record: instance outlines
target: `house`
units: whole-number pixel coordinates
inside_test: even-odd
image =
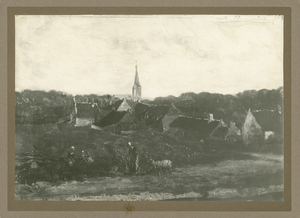
[[[176,108],[174,104],[170,105],[160,105],[156,106],[152,105],[144,112],[143,117],[146,122],[147,125],[157,128],[161,131],[165,131],[167,130],[170,123],[174,120],[180,116],[184,115],[183,114],[178,108]]]
[[[228,132],[228,127],[224,121],[222,120],[221,119],[218,125],[212,132],[210,135],[210,137],[225,138],[225,137]]]
[[[139,121],[147,119],[146,118],[146,112],[149,108],[150,109],[151,106],[147,104],[139,103],[139,102],[135,105],[134,109],[134,113],[136,117]]]
[[[106,115],[113,110],[118,111],[133,111],[134,105],[135,107],[135,102],[131,101],[132,100],[128,100],[125,98],[118,100],[115,102],[111,104],[107,105],[103,107],[101,107],[101,113]]]
[[[118,124],[117,128],[120,128],[116,131],[123,132],[134,131],[138,130],[140,125],[138,120],[132,112],[126,112],[125,114]]]
[[[85,126],[92,125],[95,121],[101,117],[101,115],[98,107],[96,106],[98,105],[87,103],[75,103],[75,109],[76,115],[75,126]]]
[[[183,116],[183,113],[172,103],[167,112],[162,119],[162,127],[163,131],[167,131],[169,129],[169,125],[176,119],[180,116]]]
[[[228,129],[228,131],[225,137],[225,139],[237,139],[241,138],[242,135],[240,129],[236,127],[236,124],[234,122],[230,121],[230,125]]]
[[[277,141],[282,141],[283,139],[283,124],[282,120],[283,118],[281,112],[281,108],[278,108],[274,110],[257,110],[253,111],[253,115],[258,123],[261,127],[263,132],[264,132],[264,137],[265,141],[269,143]]]
[[[123,99],[116,101],[112,106],[112,110],[119,111],[119,112],[122,111],[132,111],[132,108],[127,101],[126,98],[123,98]]]
[[[128,111],[118,111],[112,110],[108,115],[104,117],[99,121],[94,123],[91,127],[92,129],[101,130],[111,131],[117,133],[115,134],[119,134],[123,131],[136,131],[138,128],[139,124],[137,119],[134,115],[134,114]]]
[[[264,132],[260,124],[257,122],[250,109],[249,109],[244,123],[242,129],[243,146],[260,146],[264,144]]]
[[[194,139],[199,140],[204,138],[205,137],[210,137],[210,135],[217,127],[220,123],[220,121],[216,120],[203,119],[179,116],[179,117],[169,124],[169,128],[168,132],[176,137],[188,139]]]

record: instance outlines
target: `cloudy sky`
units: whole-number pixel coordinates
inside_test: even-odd
[[[177,96],[185,92],[206,92],[228,94],[234,94],[248,89],[277,88],[283,85],[283,16],[189,15],[175,15],[131,16],[127,15],[85,16],[56,16],[17,15],[16,20],[16,92],[26,89],[39,90],[55,90],[62,91],[72,94],[130,94],[135,76],[135,62],[137,61],[140,81],[144,98],[172,95]]]

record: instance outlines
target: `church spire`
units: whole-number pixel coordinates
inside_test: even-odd
[[[137,62],[136,64],[135,68],[136,66],[136,71],[134,85],[138,87],[141,87],[139,80],[139,78],[137,68]]]
[[[139,80],[137,68],[137,62],[135,67],[136,67],[135,79],[134,84],[132,88],[132,97],[133,101],[139,101],[143,98],[141,96],[142,94],[141,85]]]

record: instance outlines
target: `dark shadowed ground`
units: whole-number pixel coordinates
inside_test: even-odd
[[[25,179],[17,179],[15,186],[15,198],[19,200],[78,200],[117,201],[121,200],[130,201],[184,200],[189,201],[283,201],[283,147],[278,145],[269,146],[261,149],[253,148],[245,148],[227,145],[223,140],[217,140],[211,143],[210,151],[202,151],[198,141],[189,140],[181,141],[171,136],[149,129],[134,133],[119,135],[92,130],[88,128],[75,128],[68,124],[62,126],[52,125],[34,126],[27,125],[18,125],[16,133],[16,169],[26,162],[28,167],[17,171],[16,176],[25,177]],[[64,159],[71,144],[79,150],[89,150],[92,154],[95,162],[87,166],[74,176],[66,177],[56,173],[55,163]],[[130,140],[136,147],[141,158],[141,171],[138,175],[130,176],[124,173],[126,163],[126,144]],[[158,175],[146,169],[149,158],[156,160],[170,159],[173,164],[173,173]],[[38,161],[33,153],[43,153],[42,159]],[[114,166],[118,166],[118,170],[111,170]],[[63,173],[70,173],[69,167]],[[31,163],[38,162],[38,167]]]

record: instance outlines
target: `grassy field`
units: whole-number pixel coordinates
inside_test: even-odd
[[[184,199],[189,200],[250,200],[260,195],[259,201],[283,201],[283,161],[282,146],[271,146],[260,149],[229,146],[223,140],[216,140],[212,142],[209,151],[202,151],[198,141],[189,140],[181,141],[169,135],[150,129],[142,129],[138,132],[120,135],[90,129],[85,127],[75,128],[68,124],[59,126],[54,124],[45,126],[18,125],[16,135],[16,176],[25,177],[25,179],[16,179],[15,190],[15,198],[21,200],[81,200],[114,201],[118,200],[131,201],[148,201]],[[95,161],[91,164],[80,168],[72,168],[64,169],[58,164],[63,162],[68,150],[71,145],[76,146],[76,151],[86,150],[92,154]],[[130,176],[125,173],[126,165],[126,144],[129,140],[136,147],[140,158],[140,170],[138,175]],[[173,169],[171,174],[158,175],[149,170],[149,159],[160,160],[168,159],[172,161]],[[77,176],[68,177],[63,174],[58,174],[64,170],[69,173],[73,170]],[[39,161],[36,154],[39,154]],[[33,162],[37,163],[36,167]]]

